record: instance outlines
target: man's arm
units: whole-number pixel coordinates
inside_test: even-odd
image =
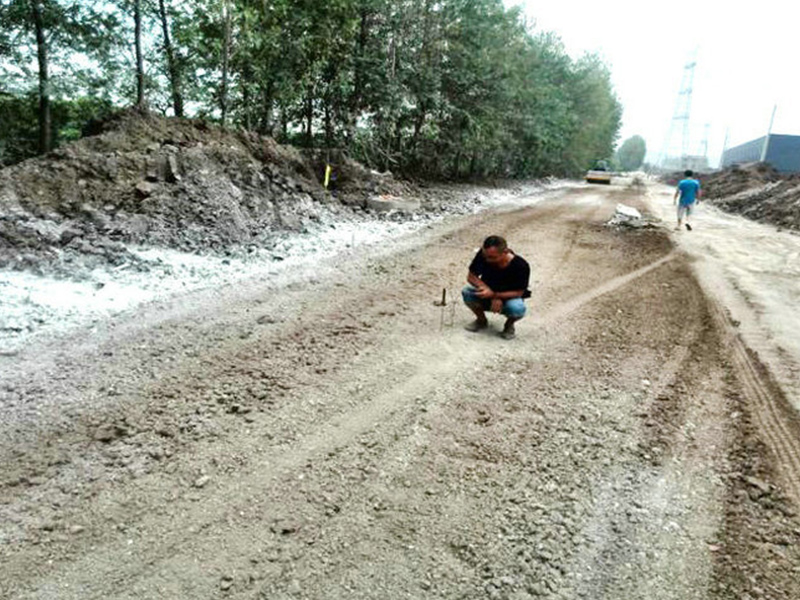
[[[478,289],[477,295],[482,298],[487,299],[493,299],[506,300],[521,297],[524,295],[524,290],[519,290],[499,292],[495,292],[475,274],[469,271],[466,281]]]
[[[494,299],[507,300],[515,298],[521,298],[524,294],[524,290],[513,290],[515,291],[493,292],[491,298]]]
[[[502,292],[493,292],[491,296],[491,311],[495,313],[501,313],[505,301],[515,298],[522,297],[524,293],[523,291],[506,291]]]
[[[494,293],[488,285],[484,282],[476,275],[472,271],[468,271],[467,282],[477,288],[477,296],[484,299],[490,298],[494,298]]]
[[[477,288],[486,287],[486,284],[476,275],[472,271],[468,271],[467,282]]]

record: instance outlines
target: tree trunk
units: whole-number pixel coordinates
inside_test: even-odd
[[[260,129],[262,133],[272,136],[273,120],[274,85],[274,83],[271,79],[262,90],[262,113],[260,123]]]
[[[472,156],[470,161],[469,172],[469,177],[474,178],[477,173],[477,169],[478,161],[477,151],[473,151]]]
[[[136,106],[141,109],[145,109],[146,105],[144,87],[144,68],[141,38],[142,21],[141,0],[135,0],[134,5],[135,37],[136,71],[137,95]]]
[[[403,161],[403,146],[402,125],[403,119],[402,117],[398,117],[395,122],[394,133],[394,140],[392,145],[395,155],[393,156],[397,156],[399,161]]]
[[[306,129],[305,133],[306,139],[306,143],[309,148],[313,146],[313,85],[309,84],[307,91],[306,106]]]
[[[282,104],[280,113],[281,125],[281,143],[288,143],[288,122],[289,120],[287,111],[285,105]]]
[[[425,104],[424,102],[420,104],[414,123],[414,131],[413,135],[412,148],[415,153],[418,147],[419,137],[426,118],[426,111]]]
[[[338,67],[336,59],[329,59],[327,67],[325,71],[324,78],[325,91],[323,95],[323,115],[324,121],[325,143],[326,148],[332,148],[334,144],[335,132],[335,125],[334,121],[337,115],[342,110],[337,111],[337,95],[335,89],[335,85],[338,75]],[[342,104],[338,104],[341,109]]]
[[[241,87],[242,103],[243,109],[242,114],[243,126],[248,132],[252,130],[252,119],[250,107],[250,91],[246,81],[243,81]]]
[[[462,153],[460,148],[456,153],[453,164],[453,169],[451,177],[454,179],[460,178]]]
[[[260,83],[256,80],[255,73],[256,69],[252,61],[245,61],[238,64],[238,86],[241,96],[241,106],[238,120],[248,132],[259,127],[259,105]],[[248,21],[248,11],[244,10],[238,14],[239,19],[236,30],[237,38],[241,40],[250,40],[251,25]],[[229,45],[232,45],[233,30],[234,30],[232,15],[230,19]],[[266,11],[266,2],[261,5]]]
[[[34,0],[31,4],[33,17],[36,33],[38,65],[39,69],[39,149],[40,153],[47,153],[51,148],[51,116],[49,92],[48,60],[42,11],[40,0]]]
[[[434,60],[433,56],[434,52],[432,37],[433,21],[432,13],[433,3],[431,0],[426,0],[425,4],[422,47],[420,55],[422,60],[422,66],[423,70],[433,69]],[[416,154],[417,152],[420,135],[427,116],[428,104],[428,98],[426,94],[420,94],[417,101],[417,114],[414,120],[414,127],[413,140],[411,146],[412,153]],[[429,90],[422,91],[429,93]]]
[[[390,41],[389,52],[389,63],[388,67],[389,73],[389,79],[393,82],[395,78],[396,73],[397,53],[397,46],[395,37],[393,36]]]
[[[330,149],[333,147],[333,140],[334,136],[331,109],[329,100],[325,101],[324,116],[325,135],[326,143],[326,147]]]
[[[349,105],[349,113],[347,117],[347,123],[346,136],[347,146],[351,145],[355,135],[356,126],[358,115],[362,105],[362,100],[364,80],[364,60],[369,30],[369,12],[365,4],[361,6],[360,13],[360,28],[355,53],[353,85],[353,90],[351,94]]]
[[[240,121],[245,130],[250,131],[259,127],[259,109],[258,105],[260,88],[258,88],[253,75],[253,67],[246,63],[241,66],[238,81],[241,99]]]
[[[222,128],[226,126],[228,107],[228,81],[229,71],[230,49],[231,25],[230,8],[227,0],[224,0],[223,4],[224,18],[223,62],[223,69],[220,98],[221,116],[221,122]]]
[[[181,75],[179,66],[176,61],[170,37],[165,0],[159,0],[159,8],[164,39],[164,46],[167,60],[167,64],[172,91],[173,109],[176,117],[183,117],[183,102],[181,86]]]

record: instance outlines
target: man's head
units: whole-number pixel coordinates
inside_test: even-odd
[[[482,253],[487,263],[492,264],[498,264],[503,262],[505,254],[508,248],[506,240],[500,236],[492,235],[485,239],[482,245]]]
[[[692,177],[693,175],[693,171],[691,170],[685,170],[684,172],[684,176],[688,177]]]

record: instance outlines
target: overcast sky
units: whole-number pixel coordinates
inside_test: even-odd
[[[696,50],[696,61],[690,118],[689,154],[700,153],[708,124],[708,156],[712,166],[718,163],[727,130],[729,130],[728,148],[765,135],[775,104],[777,108],[772,133],[800,134],[800,2],[785,0],[763,0],[741,3],[701,0],[674,0],[660,4],[628,0],[587,1],[583,0],[504,0],[508,6],[522,6],[527,17],[539,31],[553,31],[561,37],[570,55],[577,57],[587,50],[599,53],[610,67],[616,92],[624,108],[621,141],[634,134],[644,136],[648,147],[648,160],[655,160],[661,151],[672,120],[686,65]]]

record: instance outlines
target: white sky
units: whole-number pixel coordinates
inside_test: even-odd
[[[700,153],[708,123],[708,155],[711,165],[717,165],[728,129],[728,148],[766,134],[773,108],[778,105],[772,133],[800,135],[800,78],[797,64],[800,60],[800,3],[789,0],[764,0],[740,3],[711,0],[676,0],[660,3],[625,0],[588,1],[584,0],[505,0],[506,6],[523,6],[525,14],[538,31],[553,31],[561,37],[569,54],[576,58],[586,51],[598,52],[610,67],[613,84],[624,109],[620,141],[636,133],[646,139],[649,160],[655,160],[661,151],[674,114],[685,66],[696,49],[696,64],[691,102],[689,154]]]

